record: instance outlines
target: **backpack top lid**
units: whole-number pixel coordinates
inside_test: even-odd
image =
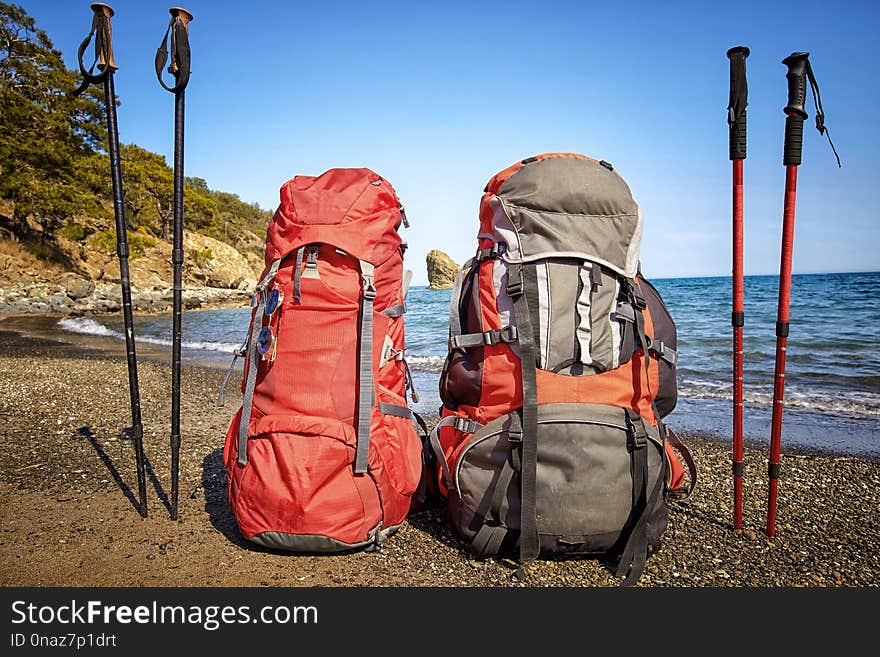
[[[507,242],[507,258],[511,261],[526,262],[548,257],[577,257],[600,263],[622,275],[632,278],[637,274],[642,224],[640,212],[625,181],[609,164],[574,153],[551,153],[528,158],[505,169],[490,180],[481,203],[481,234],[498,234]]]
[[[399,248],[402,242],[397,230],[402,220],[399,200],[392,186],[378,174],[367,168],[333,168],[318,176],[297,176],[283,184],[280,190],[281,202],[267,230],[266,264],[281,258],[302,246],[313,243],[331,244],[357,258],[379,266]]]

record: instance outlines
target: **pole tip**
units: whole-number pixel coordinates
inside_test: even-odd
[[[732,58],[736,54],[742,53],[743,58],[747,58],[750,53],[750,49],[746,46],[737,46],[729,49],[726,54],[728,58]]]
[[[110,17],[114,16],[115,12],[109,5],[99,2],[91,3],[90,7],[92,11],[96,13],[100,12],[105,13]]]
[[[169,9],[169,13],[174,17],[178,17],[179,16],[188,22],[194,20],[193,15],[187,10],[183,8],[179,7],[173,7]]]

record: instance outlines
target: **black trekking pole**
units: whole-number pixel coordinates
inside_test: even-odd
[[[90,5],[94,13],[91,31],[79,47],[78,54],[79,67],[84,79],[73,95],[78,95],[91,85],[103,82],[107,120],[109,152],[117,243],[117,252],[119,260],[129,384],[132,425],[130,429],[135,448],[140,512],[143,517],[147,517],[145,465],[144,460],[143,437],[132,309],[128,256],[127,225],[124,212],[124,196],[120,159],[114,75],[117,68],[113,56],[110,18],[114,15],[113,8],[103,3],[94,3]],[[88,70],[84,65],[83,56],[93,37],[95,38],[95,61]],[[100,73],[93,74],[96,65]]]
[[[781,440],[787,344],[789,332],[793,245],[797,183],[797,171],[802,159],[803,124],[808,115],[805,110],[806,86],[809,80],[816,108],[816,127],[820,133],[827,136],[839,167],[840,161],[824,123],[825,118],[818,87],[806,52],[795,52],[781,61],[788,69],[786,76],[788,83],[788,103],[783,110],[786,116],[783,163],[786,169],[779,289],[776,330],[776,349],[770,451],[768,470],[768,500],[766,533],[770,538],[776,535],[777,489],[780,472]]]
[[[174,7],[169,10],[172,17],[155,58],[155,65],[157,77],[162,87],[175,94],[173,224],[173,248],[172,252],[173,274],[172,380],[171,439],[171,492],[170,515],[172,520],[178,519],[179,480],[179,456],[181,440],[180,421],[181,369],[182,272],[184,259],[184,122],[185,90],[190,76],[190,49],[188,35],[188,23],[194,19],[191,13],[179,7]],[[175,86],[167,86],[162,77],[163,69],[168,59],[169,52],[166,46],[170,34],[171,61],[167,70],[175,77]]]

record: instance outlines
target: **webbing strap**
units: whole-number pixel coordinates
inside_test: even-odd
[[[379,412],[386,415],[391,415],[411,420],[413,419],[413,412],[407,407],[384,402],[379,402]]]
[[[450,326],[449,330],[450,338],[454,336],[461,335],[462,331],[460,319],[460,302],[462,286],[465,278],[470,275],[473,258],[464,264],[455,279],[450,300]]]
[[[512,343],[517,341],[518,337],[517,326],[509,326],[502,329],[494,330],[478,333],[463,334],[451,336],[448,342],[449,349],[474,347],[479,346],[489,346],[501,343]]]
[[[374,394],[372,363],[373,303],[376,296],[376,290],[374,282],[374,265],[368,262],[359,260],[363,288],[362,292],[361,319],[359,328],[358,353],[359,382],[357,441],[354,468],[355,474],[367,473],[371,416]]]
[[[825,116],[822,104],[818,85],[814,75],[810,61],[807,58],[806,65],[806,73],[810,84],[816,110],[815,123],[816,121],[816,127],[820,134],[826,136],[837,161],[838,166],[841,167],[840,159],[834,146],[829,133],[825,124]]]
[[[697,470],[695,462],[692,455],[688,449],[673,431],[667,427],[666,432],[666,439],[684,459],[689,471],[690,478],[688,486],[670,491],[669,496],[677,500],[684,500],[688,499],[696,487],[697,483]]]
[[[182,91],[187,86],[190,74],[191,53],[186,22],[178,15],[174,15],[171,20],[156,54],[154,63],[157,77],[162,87],[171,92]],[[171,65],[168,71],[175,75],[175,86],[167,86],[162,77],[163,69],[168,59],[169,51],[167,46],[169,33],[171,37]]]
[[[405,270],[404,272],[402,290],[401,294],[404,305],[408,295],[408,291],[412,280],[413,274],[413,270]]]
[[[650,345],[649,350],[659,358],[674,366],[677,362],[678,358],[678,351],[673,349],[660,340],[650,339],[648,341]]]
[[[242,466],[247,465],[247,448],[249,425],[252,413],[254,392],[259,362],[257,348],[258,336],[262,326],[262,316],[264,311],[266,299],[265,290],[277,274],[281,261],[277,259],[271,263],[269,270],[257,286],[254,296],[255,304],[255,310],[251,322],[251,327],[246,350],[248,357],[248,369],[239,428],[238,451],[238,464]]]
[[[513,298],[518,337],[523,391],[521,490],[521,513],[519,547],[519,562],[524,565],[538,557],[540,549],[537,529],[536,506],[537,450],[537,391],[534,335],[530,317],[530,304],[538,305],[537,280],[524,281],[524,269],[520,263],[511,263],[508,273],[507,293]],[[536,276],[535,268],[530,268],[530,273]]]
[[[631,323],[635,323],[635,311],[629,302],[618,301],[614,314],[614,319],[626,321]]]
[[[449,426],[454,426],[456,430],[466,433],[474,433],[480,429],[483,425],[473,420],[459,416],[448,416],[440,420],[428,436],[429,442],[441,468],[445,484],[450,491],[454,489],[454,481],[452,477],[450,468],[439,440],[439,432],[441,428]]]
[[[407,312],[406,300],[411,282],[413,274],[412,270],[405,270],[401,290],[401,303],[392,307],[387,308],[381,312],[382,314],[392,318],[399,317]]]
[[[665,459],[661,457],[661,466],[663,470],[658,477],[649,497],[645,500],[649,478],[648,465],[647,435],[644,428],[644,421],[638,413],[631,409],[626,409],[627,422],[631,429],[634,440],[633,449],[633,481],[634,497],[645,504],[634,504],[633,515],[635,519],[616,571],[617,576],[627,576],[621,586],[633,586],[644,571],[648,553],[648,532],[650,513],[659,500],[659,496],[665,485]],[[650,343],[645,334],[643,311],[647,305],[633,282],[630,286],[635,312],[635,327],[642,351],[648,391],[654,413],[661,435],[665,436],[666,432],[655,403],[651,389],[649,372],[650,362]]]
[[[474,258],[474,262],[480,263],[488,259],[497,257],[506,251],[506,244],[502,243],[495,243],[492,247],[478,250]]]
[[[294,279],[293,300],[297,303],[301,303],[301,280],[303,259],[305,248],[304,246],[299,248],[296,252],[294,270]]]
[[[477,558],[484,558],[497,555],[508,531],[502,516],[509,488],[514,476],[521,468],[518,446],[513,444],[509,456],[504,462],[495,482],[495,486],[488,510],[484,518],[484,522],[471,543],[471,550]]]
[[[621,557],[616,574],[619,577],[626,575],[626,579],[622,582],[621,586],[626,587],[632,586],[637,582],[644,570],[646,564],[648,552],[648,542],[649,510],[654,508],[659,500],[662,489],[663,491],[665,477],[662,472],[656,482],[639,518],[634,525],[629,539]],[[647,447],[640,450],[644,455],[644,466],[645,476],[647,476]]]
[[[113,62],[111,28],[109,19],[103,12],[94,12],[90,33],[81,43],[78,50],[78,63],[83,79],[82,84],[71,94],[78,97],[92,84],[100,83],[106,77],[114,72],[115,66],[108,65]],[[95,59],[90,68],[86,68],[83,59],[84,54],[94,35],[95,41]],[[99,75],[92,74],[96,65],[99,65]],[[109,98],[107,102],[113,102]]]

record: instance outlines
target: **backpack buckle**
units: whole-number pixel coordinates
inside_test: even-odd
[[[522,268],[518,266],[515,280],[511,280],[509,275],[508,282],[506,288],[508,295],[512,297],[519,297],[523,292],[523,283]]]
[[[511,325],[500,330],[499,332],[500,342],[510,343],[518,340],[518,335],[517,326]]]
[[[647,303],[645,299],[635,287],[634,287],[632,291],[633,304],[637,310],[645,310],[647,306]]]
[[[626,409],[626,419],[630,435],[632,436],[634,449],[640,449],[647,445],[648,434],[641,416],[631,409]]]
[[[457,417],[453,425],[454,429],[460,432],[473,434],[483,426],[476,421],[463,417]]]

